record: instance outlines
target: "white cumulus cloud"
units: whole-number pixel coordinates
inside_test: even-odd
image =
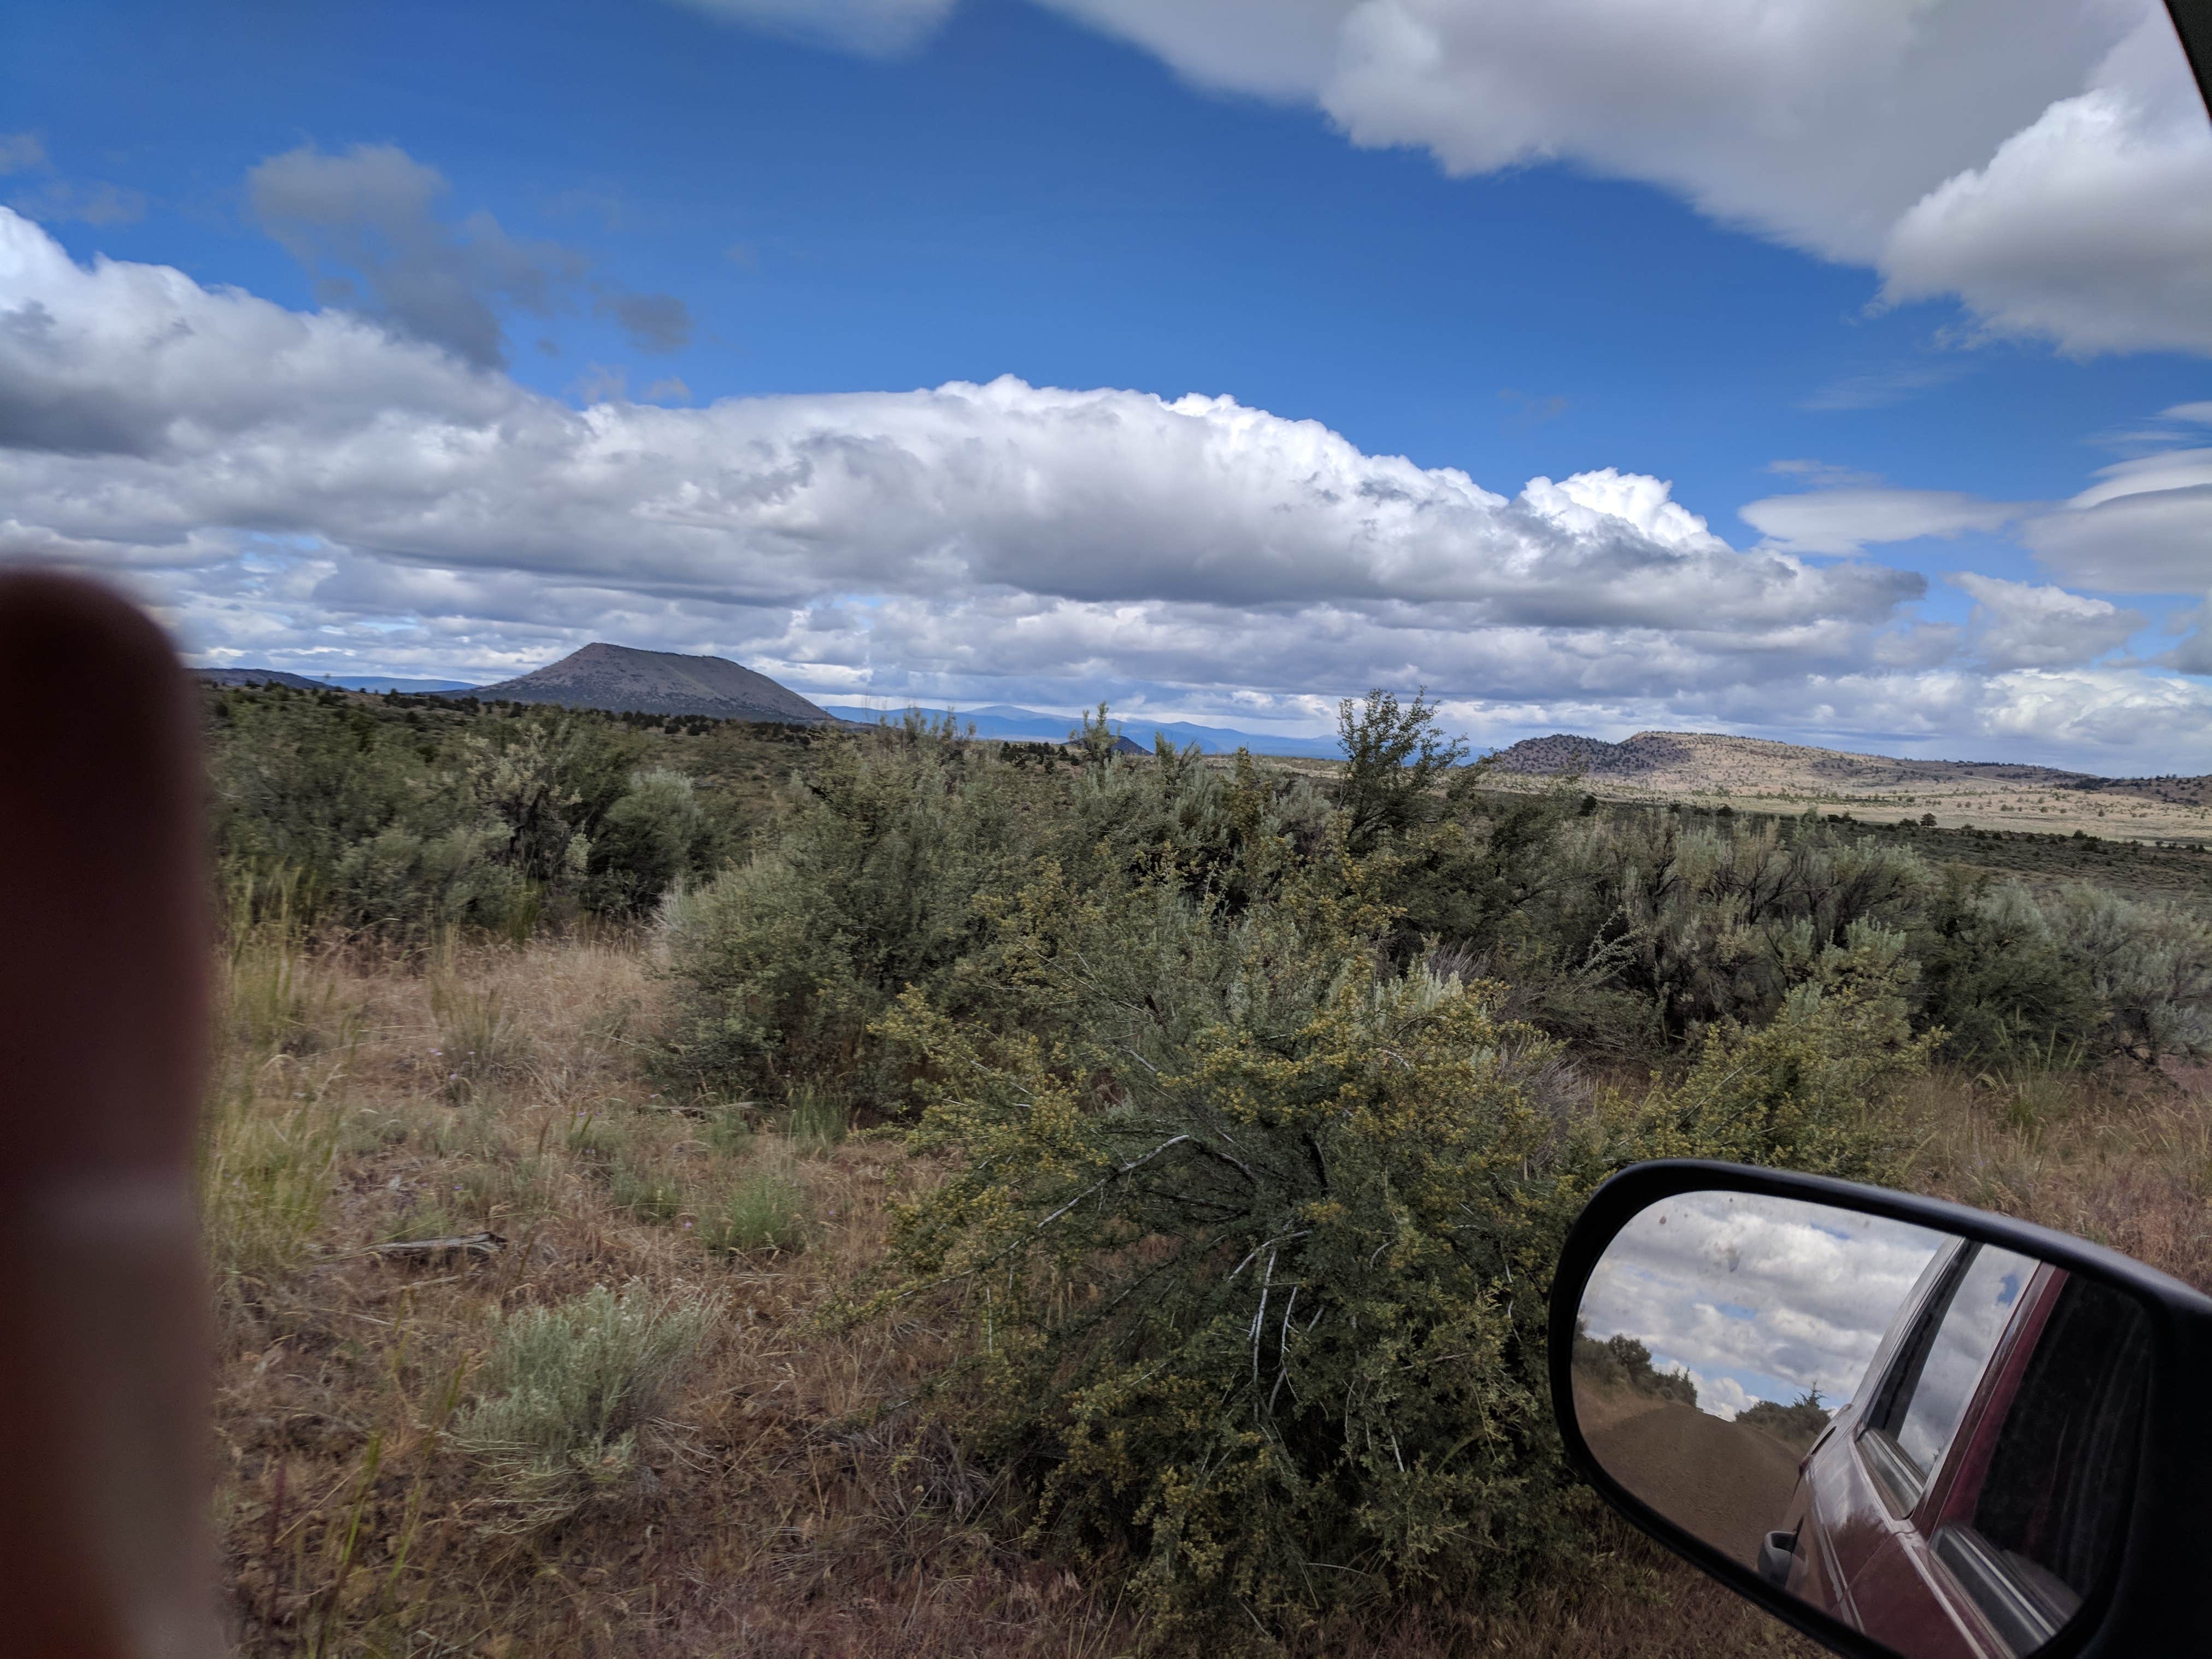
[[[1004,594],[1103,606],[1340,607],[1393,627],[1395,606],[1440,606],[1455,627],[1707,631],[1742,651],[1839,623],[1879,623],[1918,581],[1875,568],[1812,568],[1784,555],[1734,550],[1655,480],[1602,470],[1502,496],[1457,471],[1366,453],[1316,422],[1285,420],[1220,397],[956,383],[923,392],[727,400],[696,410],[606,401],[577,410],[459,358],[339,312],[295,314],[242,293],[205,290],[173,270],[108,261],[83,270],[28,221],[0,215],[0,475],[20,536],[56,536],[143,563],[175,562],[198,532],[302,536],[410,566],[527,570],[550,580],[616,575],[632,588],[726,602],[793,605],[864,591],[949,600]]]
[[[1958,294],[1992,332],[2042,336],[2077,354],[2160,347],[2212,353],[2212,125],[2163,12],[2154,9],[2096,71],[2088,90],[2055,102],[2034,122],[2007,139],[1984,165],[1960,172],[1914,204],[1893,226],[1880,260],[1888,297],[1898,301]]]
[[[2153,348],[2212,350],[2212,136],[2170,23],[2157,0],[1553,0],[1523,6],[1486,0],[1037,0],[1040,3],[1150,51],[1197,84],[1316,106],[1358,144],[1425,149],[1449,173],[1472,174],[1553,161],[1671,190],[1711,216],[1822,257],[1875,268],[1892,301],[1957,295],[1987,332],[2043,337],[2075,353]],[[817,8],[792,0],[681,0],[735,18],[882,52],[909,45],[950,11],[954,0],[850,0]]]
[[[1565,0],[1525,8],[1468,0],[1368,0],[1340,7],[1326,58],[1317,48],[1325,7],[1302,8],[1288,33],[1297,49],[1270,48],[1243,74],[1233,44],[1259,32],[1241,0],[1164,8],[1150,0],[1051,0],[1152,47],[1199,80],[1285,96],[1296,64],[1310,65],[1303,92],[1361,144],[1425,147],[1454,173],[1557,160],[1676,191],[1707,215],[1828,258],[1875,266],[1893,301],[1956,294],[1991,331],[2043,336],[2075,352],[2163,347],[2212,351],[2212,132],[2163,9],[2148,0]]]

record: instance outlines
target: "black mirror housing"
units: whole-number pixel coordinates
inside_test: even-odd
[[[1700,1194],[1796,1201],[1915,1228],[2033,1261],[2121,1297],[2140,1312],[2144,1361],[2134,1483],[2116,1560],[2101,1584],[2047,1641],[2014,1637],[2015,1650],[2043,1659],[2103,1659],[2106,1656],[2212,1651],[2212,1596],[2203,1589],[2205,1516],[2212,1506],[2212,1416],[2204,1401],[2212,1377],[2212,1298],[2114,1251],[2041,1227],[1947,1202],[1825,1178],[1699,1160],[1661,1160],[1630,1166],[1598,1189],[1568,1235],[1552,1287],[1548,1325],[1548,1376],[1566,1455],[1574,1469],[1631,1521],[1677,1554],[1837,1652],[1873,1659],[1899,1659],[1897,1650],[1785,1589],[1799,1541],[1790,1530],[1772,1530],[1730,1553],[1659,1510],[1618,1479],[1592,1449],[1577,1404],[1575,1376],[1584,1297],[1602,1258],[1632,1222],[1668,1200]]]

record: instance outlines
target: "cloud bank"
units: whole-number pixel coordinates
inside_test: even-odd
[[[2039,744],[2084,752],[2204,746],[2212,702],[2196,683],[2095,664],[2129,612],[2047,589],[1982,589],[1978,654],[1911,614],[1925,579],[1875,562],[1729,544],[1656,479],[1604,467],[1499,494],[1459,471],[1364,453],[1336,432],[1214,397],[1037,387],[1012,378],[913,391],[736,399],[680,410],[608,398],[580,409],[528,390],[435,328],[332,309],[304,314],[158,266],[106,260],[80,267],[35,223],[0,210],[0,558],[66,562],[122,575],[167,608],[188,647],[222,660],[499,675],[597,638],[735,655],[823,694],[1072,704],[1105,692],[1127,705],[1303,720],[1365,685],[1428,684],[1470,727],[1699,724]]]

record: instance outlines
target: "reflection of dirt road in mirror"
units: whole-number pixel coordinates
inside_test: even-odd
[[[1607,1472],[1656,1510],[1740,1562],[1755,1567],[1763,1535],[1780,1525],[1796,1483],[1799,1455],[1759,1430],[1740,1426],[1680,1403],[1632,1394],[1577,1387],[1577,1414],[1593,1455]]]

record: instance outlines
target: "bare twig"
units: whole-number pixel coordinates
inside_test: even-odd
[[[445,1261],[459,1255],[477,1259],[491,1259],[508,1243],[503,1237],[486,1231],[473,1234],[416,1241],[392,1242],[372,1246],[356,1254],[398,1258],[434,1258]]]

